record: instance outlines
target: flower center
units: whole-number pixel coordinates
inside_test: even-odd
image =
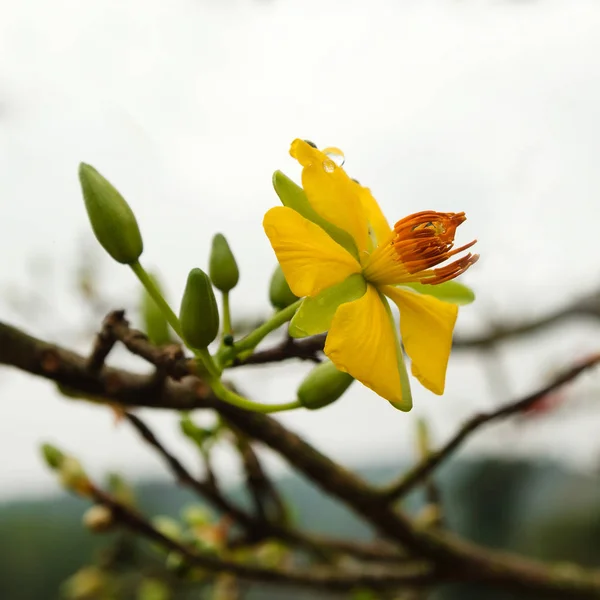
[[[454,249],[454,239],[457,227],[466,220],[465,213],[442,213],[431,211],[423,211],[409,216],[396,223],[391,238],[375,250],[364,270],[365,277],[374,283],[385,284],[398,284],[412,282],[435,285],[453,279],[465,271],[478,260],[479,256],[470,253],[440,268],[433,268],[474,245],[476,240]]]

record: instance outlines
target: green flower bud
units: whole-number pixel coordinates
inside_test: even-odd
[[[293,294],[286,280],[281,268],[278,264],[271,278],[269,293],[269,298],[272,305],[276,310],[281,310],[292,304],[298,300],[298,297]]]
[[[141,308],[142,316],[144,321],[145,331],[148,338],[154,345],[161,346],[167,344],[171,341],[169,326],[165,316],[156,303],[144,288],[142,293]],[[161,287],[155,275],[149,274],[149,277],[164,297]]]
[[[181,514],[184,521],[192,527],[206,525],[212,522],[213,519],[211,514],[204,506],[196,505],[190,505],[183,508]]]
[[[232,252],[225,237],[221,234],[217,234],[213,237],[209,265],[209,272],[213,285],[222,292],[228,292],[236,286],[239,280],[239,272],[238,267]]]
[[[96,505],[89,508],[83,515],[83,523],[86,528],[95,533],[102,533],[110,530],[114,524],[114,517],[112,511],[108,507],[100,505]]]
[[[328,405],[340,398],[354,380],[352,376],[347,373],[339,371],[331,361],[327,360],[317,366],[309,373],[300,386],[297,393],[298,400],[304,407],[312,410],[321,408]]]
[[[205,349],[216,338],[219,328],[219,314],[215,297],[209,277],[199,267],[190,271],[181,303],[180,314],[180,324],[184,340],[191,347],[197,349]]]
[[[50,468],[55,469],[59,469],[65,457],[65,456],[60,450],[53,446],[49,444],[43,444],[41,448],[42,453],[43,457]]]
[[[86,495],[89,490],[89,480],[80,462],[75,458],[71,456],[64,456],[59,468],[60,480],[63,486],[68,489],[82,495]]]
[[[107,479],[107,486],[114,498],[120,503],[133,508],[136,504],[136,499],[135,494],[130,484],[118,473],[110,473]]]
[[[95,169],[89,165],[81,163],[79,169],[79,176],[86,208],[93,231],[98,241],[113,259],[120,263],[127,264],[134,264],[143,252],[143,243],[140,231],[134,214],[129,205],[117,190]]]
[[[137,591],[136,600],[169,600],[173,597],[167,585],[158,579],[147,578],[142,581],[139,586]]]
[[[159,515],[152,518],[151,522],[155,529],[162,533],[166,537],[170,538],[176,541],[180,539],[182,535],[182,531],[181,526],[178,521],[168,516]]]
[[[179,576],[182,576],[186,574],[191,570],[185,559],[182,555],[176,552],[170,552],[167,557],[165,567],[170,571],[174,573]]]
[[[109,582],[105,572],[99,568],[94,566],[89,566],[81,569],[64,582],[61,586],[62,596],[70,600],[88,600],[92,598],[107,597],[107,589]]]

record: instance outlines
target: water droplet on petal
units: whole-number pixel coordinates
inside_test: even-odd
[[[331,173],[335,170],[336,166],[336,165],[331,159],[327,159],[323,161],[323,168],[327,173]]]
[[[337,165],[337,166],[342,167],[345,161],[345,157],[343,152],[339,148],[331,147],[323,149],[323,153]]]
[[[314,148],[317,149],[317,145],[313,142],[309,140],[304,140],[305,143]]]

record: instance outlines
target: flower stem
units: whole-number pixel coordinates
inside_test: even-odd
[[[223,401],[243,409],[264,414],[270,413],[281,412],[291,410],[298,408],[302,408],[302,404],[298,400],[286,403],[272,405],[256,403],[245,398],[226,388],[219,379],[211,379],[209,383],[214,393]]]
[[[222,292],[222,307],[223,329],[223,337],[232,333],[231,317],[230,310],[229,296],[229,292]]]
[[[233,349],[236,355],[247,350],[252,350],[270,333],[292,318],[302,302],[302,299],[299,300],[278,312],[270,319],[240,341],[234,344]]]
[[[179,337],[183,339],[179,319],[172,310],[167,302],[148,274],[138,260],[130,265],[132,270],[161,311],[169,324]]]
[[[197,362],[201,363],[208,375],[210,380],[211,386],[213,379],[217,381],[220,379],[220,370],[217,366],[213,358],[207,348],[202,349],[193,349]]]

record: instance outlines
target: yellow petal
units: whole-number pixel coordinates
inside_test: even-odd
[[[325,231],[290,208],[284,207],[274,207],[265,214],[263,225],[292,292],[299,297],[316,295],[322,290],[343,281],[349,276],[361,270],[359,263],[345,249],[330,238]]]
[[[392,236],[392,230],[387,220],[383,214],[380,207],[371,192],[369,188],[357,184],[359,195],[363,208],[365,214],[375,238],[374,246],[383,243]]]
[[[346,173],[342,167],[336,165],[334,161],[321,151],[311,146],[302,140],[298,139],[292,143],[290,154],[299,161],[303,167],[302,176],[302,182],[303,188],[311,205],[324,219],[346,231],[353,237],[360,253],[368,250],[368,224],[356,184]]]
[[[326,341],[324,351],[338,369],[348,373],[387,400],[401,406],[403,401],[398,361],[396,332],[387,310],[376,289],[368,284],[366,293],[358,300],[343,304],[336,310]]]
[[[440,395],[444,393],[446,371],[452,343],[452,335],[458,312],[458,306],[440,300],[431,296],[418,294],[414,292],[385,285],[380,290],[395,302],[400,312],[400,328],[402,340],[406,351],[412,362],[412,373],[425,387],[434,393]]]

